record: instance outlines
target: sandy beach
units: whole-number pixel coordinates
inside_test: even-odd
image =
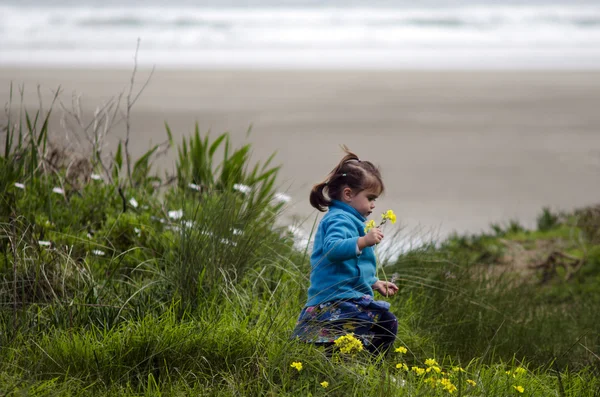
[[[176,143],[191,132],[197,120],[202,131],[231,132],[235,145],[252,142],[256,159],[264,159],[277,150],[276,162],[282,165],[281,188],[293,197],[286,214],[310,220],[316,213],[308,204],[307,196],[311,186],[323,178],[341,157],[340,144],[346,144],[361,156],[380,164],[388,190],[379,201],[379,210],[394,209],[402,223],[410,230],[418,227],[444,235],[453,230],[475,232],[486,229],[491,222],[507,222],[514,218],[531,227],[543,206],[564,210],[600,202],[600,72],[554,71],[430,71],[228,71],[157,70],[132,111],[132,139],[134,155],[165,139],[164,122],[170,123]],[[52,89],[62,86],[61,100],[68,106],[73,93],[80,94],[87,118],[102,102],[126,89],[130,76],[129,70],[35,69],[6,69],[0,69],[0,95],[3,104],[7,102],[10,82],[26,85],[25,105],[32,110],[37,107],[36,85],[40,83],[44,102],[48,104]],[[162,168],[173,169],[174,152],[158,164]],[[137,74],[138,87],[150,72],[144,69]],[[54,132],[59,132],[58,117],[53,122]],[[245,137],[250,124],[253,128],[250,138]],[[122,124],[113,134],[122,134]]]

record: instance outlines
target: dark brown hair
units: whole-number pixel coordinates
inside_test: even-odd
[[[323,212],[330,206],[333,199],[340,200],[342,191],[345,187],[349,187],[354,193],[358,193],[364,190],[371,190],[375,192],[379,195],[384,192],[384,186],[379,169],[372,162],[360,160],[357,155],[351,152],[346,146],[341,146],[346,154],[339,163],[329,174],[324,181],[318,184],[314,185],[310,194],[310,202],[313,207]]]

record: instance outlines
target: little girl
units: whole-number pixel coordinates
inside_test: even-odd
[[[327,211],[320,223],[316,232],[311,260],[310,284],[307,302],[299,317],[292,336],[306,342],[329,345],[344,334],[354,333],[371,353],[386,352],[393,343],[397,332],[397,319],[389,310],[389,302],[373,300],[373,289],[385,296],[395,295],[399,288],[391,282],[378,280],[376,276],[376,260],[373,246],[381,242],[384,236],[380,228],[373,228],[365,234],[365,221],[375,208],[375,200],[384,192],[384,185],[378,168],[368,161],[362,161],[345,147],[346,155],[323,182],[314,186],[310,195],[310,204],[320,211]]]

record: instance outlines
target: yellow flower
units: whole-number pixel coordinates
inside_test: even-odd
[[[403,363],[400,363],[396,364],[396,366],[397,369],[402,369],[406,371],[408,371],[409,370],[407,364]]]
[[[406,348],[401,346],[401,347],[396,348],[395,351],[396,352],[401,354],[405,354],[407,353],[407,349]]]
[[[330,384],[326,381],[321,382],[320,384],[323,388],[327,388],[329,385]]]
[[[393,224],[397,223],[396,222],[396,217],[395,213],[391,210],[389,210],[382,214],[382,217],[383,221],[387,220],[391,220],[389,221]]]
[[[365,233],[367,233],[372,229],[376,227],[375,221],[373,220],[369,220],[366,224],[364,230]]]
[[[466,372],[462,367],[458,366],[453,366],[452,369],[453,372],[462,372],[462,373]]]
[[[422,382],[426,383],[430,383],[430,386],[433,388],[435,388],[437,382],[435,378],[431,377],[429,377]]]
[[[444,388],[443,389],[447,391],[451,394],[457,391],[457,390],[456,386],[452,384],[450,380],[446,378],[443,378],[439,380],[440,385]]]
[[[467,379],[466,382],[470,385],[474,387],[476,386],[476,382],[470,379]]]
[[[335,345],[339,348],[341,353],[348,354],[352,354],[363,350],[363,343],[352,334],[348,334],[340,337],[334,341]]]
[[[440,374],[441,372],[441,368],[435,365],[432,366],[427,368],[426,371],[428,373],[432,371],[432,370],[437,373]]]
[[[303,367],[301,362],[292,362],[291,367],[296,369],[298,372],[302,370]]]
[[[524,388],[522,386],[518,385],[519,386],[513,386],[513,387],[518,393],[522,393],[524,392]]]
[[[434,359],[430,359],[432,358],[425,360],[425,365],[429,366],[430,367],[438,365],[437,361]]]
[[[514,372],[517,375],[525,374],[527,371],[526,369],[522,367],[519,367],[515,369]]]
[[[410,369],[413,371],[418,375],[420,376],[424,374],[425,374],[425,369],[414,366]]]

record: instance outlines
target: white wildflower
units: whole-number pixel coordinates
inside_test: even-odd
[[[58,187],[54,187],[52,191],[55,193],[60,194],[64,194],[65,192],[62,188]]]
[[[233,187],[236,190],[244,194],[246,194],[250,192],[251,191],[251,187],[243,184],[234,184]]]
[[[190,228],[191,228],[196,224],[192,221],[183,221],[182,223],[185,227]]]
[[[274,200],[280,203],[288,203],[290,200],[291,202],[291,197],[289,195],[282,193],[279,192],[274,195]]]
[[[40,240],[39,242],[38,240],[38,244],[43,247],[49,247],[51,246],[51,242],[49,241],[44,241]]]
[[[242,235],[243,233],[243,231],[239,229],[234,229],[236,228],[232,229],[233,235]]]
[[[138,203],[136,199],[132,197],[129,201],[129,202],[133,208],[137,208],[138,207]]]
[[[87,233],[87,235],[88,239],[92,239],[94,237],[89,233]]]
[[[14,183],[14,186],[20,189],[25,189],[25,185],[21,183]]]
[[[234,246],[237,246],[237,243],[232,241],[225,238],[223,238],[219,241],[223,244]]]
[[[105,252],[100,250],[93,250],[91,251],[94,255],[99,256],[104,256],[105,254]]]
[[[92,174],[91,173],[90,178],[97,181],[101,181],[102,179],[102,177],[98,174]]]
[[[188,186],[190,189],[198,191],[201,191],[201,189],[200,185],[195,184],[193,183],[189,183]]]
[[[141,235],[141,229],[140,229],[136,227],[135,226],[134,231],[138,237],[139,236]]]
[[[180,219],[183,215],[183,210],[179,209],[181,210],[178,210],[168,211],[168,215],[172,220],[176,220]]]

